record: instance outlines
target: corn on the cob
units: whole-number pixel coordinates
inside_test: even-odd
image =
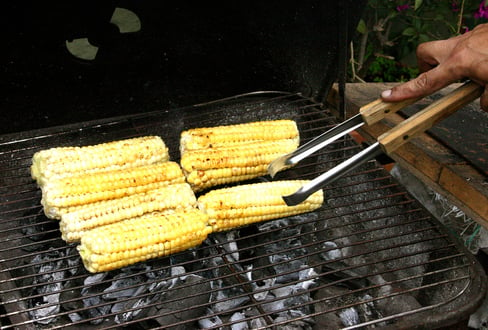
[[[213,227],[213,231],[220,231],[232,229],[253,223],[299,214],[315,210],[321,206],[323,202],[323,191],[320,190],[313,194],[305,201],[295,206],[287,206],[281,196],[292,194],[308,181],[304,180],[285,180],[283,181],[265,182],[212,190],[198,198],[197,202],[199,208],[209,216],[209,224]]]
[[[162,139],[158,136],[146,136],[80,147],[59,147],[42,150],[34,154],[32,159],[31,174],[33,179],[41,185],[50,180],[56,178],[66,177],[74,174],[91,173],[104,170],[111,170],[127,168],[161,162],[169,160],[168,149]]]
[[[280,156],[296,149],[299,143],[299,136],[296,123],[290,120],[281,120],[277,121],[267,121],[236,125],[196,129],[190,130],[182,133],[180,142],[181,158],[180,162],[188,182],[196,192],[217,185],[250,179],[266,174],[269,163]]]
[[[64,208],[77,205],[82,205],[99,201],[117,198],[139,193],[166,186],[170,184],[181,183],[185,182],[185,178],[179,164],[175,162],[170,161],[161,163],[130,168],[109,171],[99,172],[68,177],[57,180],[50,180],[41,186],[42,194],[41,204],[43,205],[46,216],[53,218],[59,217],[60,211]]]
[[[187,151],[191,150],[213,148],[227,147],[236,144],[245,144],[254,141],[279,140],[288,139],[295,140],[298,145],[299,137],[296,121],[283,119],[285,120],[276,120],[262,121],[232,125],[212,127],[207,127],[190,129],[181,133],[180,146],[180,153],[183,154]]]
[[[111,270],[153,258],[164,256],[197,246],[203,242],[211,231],[211,227],[207,225],[208,221],[206,214],[196,209],[192,209],[188,211],[169,214],[154,213],[96,228],[86,233],[81,240],[81,244],[77,247],[86,269],[91,272],[98,272]]]
[[[187,183],[180,183],[142,193],[131,195],[126,197],[89,204],[73,212],[61,215],[60,228],[63,239],[68,242],[78,242],[85,233],[94,228],[124,220],[125,219],[132,218],[156,211],[165,212],[173,212],[196,207],[196,198],[194,193]]]

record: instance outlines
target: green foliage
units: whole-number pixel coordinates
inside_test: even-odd
[[[351,65],[351,80],[384,81],[401,81],[410,79],[417,75],[415,52],[418,44],[432,40],[445,39],[462,33],[473,28],[478,24],[487,22],[488,8],[484,8],[486,0],[369,0],[368,4],[360,21],[357,28],[357,36],[353,43],[353,50]]]
[[[392,59],[388,58],[380,57],[376,57],[369,67],[369,69],[365,78],[366,81],[379,82],[387,82],[398,81],[402,82],[407,81],[416,77],[419,73],[417,68],[407,66],[400,63]]]

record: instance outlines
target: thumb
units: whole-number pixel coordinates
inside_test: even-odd
[[[390,90],[383,91],[381,94],[382,99],[389,102],[399,101],[411,98],[423,97],[424,96],[429,95],[445,87],[455,80],[453,77],[449,77],[441,65],[433,69],[421,74],[416,78],[407,82],[394,87]]]
[[[485,88],[483,93],[480,98],[480,103],[481,107],[484,111],[488,112],[488,85],[485,85]]]

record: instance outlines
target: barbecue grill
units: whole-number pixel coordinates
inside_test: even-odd
[[[120,104],[115,108],[119,115],[103,119],[105,112],[94,114],[94,120],[78,122],[85,114],[75,113],[71,119],[50,112],[48,121],[64,124],[45,128],[42,123],[25,123],[38,128],[0,136],[0,324],[2,329],[17,328],[35,329],[40,328],[229,328],[234,329],[257,328],[311,329],[334,328],[432,328],[450,326],[466,320],[479,305],[486,292],[486,279],[481,267],[466,249],[436,220],[376,161],[371,161],[325,188],[326,201],[321,209],[312,213],[270,221],[212,235],[200,246],[165,258],[161,258],[106,273],[90,274],[83,268],[74,245],[68,245],[61,240],[57,222],[45,218],[40,203],[40,191],[30,176],[29,168],[33,152],[53,146],[86,145],[112,140],[152,134],[161,135],[168,146],[173,160],[178,160],[179,133],[187,128],[248,122],[256,120],[290,118],[297,122],[303,143],[340,122],[323,103],[322,97],[340,72],[340,39],[345,38],[347,26],[354,26],[358,13],[342,12],[346,7],[329,2],[329,12],[321,5],[302,4],[298,10],[286,7],[273,8],[278,17],[297,17],[288,25],[278,19],[259,30],[255,25],[260,19],[246,21],[251,32],[271,32],[279,25],[285,30],[302,26],[304,14],[316,22],[325,17],[338,24],[340,32],[330,39],[332,52],[324,62],[295,61],[293,79],[287,80],[293,72],[285,69],[279,77],[263,80],[263,87],[280,87],[223,97],[237,87],[238,81],[211,93],[200,85],[184,92],[194,104],[175,106],[182,97],[179,89],[173,90],[170,106],[153,111],[124,113]],[[278,173],[276,178],[313,178],[361,150],[362,146],[347,135],[291,169]],[[288,45],[273,42],[272,56],[276,56],[280,48]],[[241,90],[257,86],[245,78]],[[209,9],[202,14],[222,17]],[[78,109],[96,101],[72,105]],[[322,73],[335,73],[324,81]],[[178,7],[175,13],[192,9]],[[239,18],[248,17],[237,9]],[[233,21],[226,15],[225,25]],[[312,74],[311,68],[323,69]],[[51,105],[64,100],[50,100]],[[40,112],[48,110],[39,104]],[[301,80],[307,72],[312,76]]]

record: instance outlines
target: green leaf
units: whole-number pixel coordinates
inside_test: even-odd
[[[414,8],[415,12],[422,4],[423,0],[415,0]]]
[[[403,29],[402,35],[407,36],[415,36],[417,33],[416,29],[412,28],[414,27],[409,27],[404,30]]]
[[[419,33],[419,42],[421,43],[425,42],[430,41],[430,37],[426,34],[421,33],[420,35]]]
[[[367,29],[365,21],[362,19],[361,19],[358,24],[357,27],[357,31],[362,34],[366,34],[367,33]]]

